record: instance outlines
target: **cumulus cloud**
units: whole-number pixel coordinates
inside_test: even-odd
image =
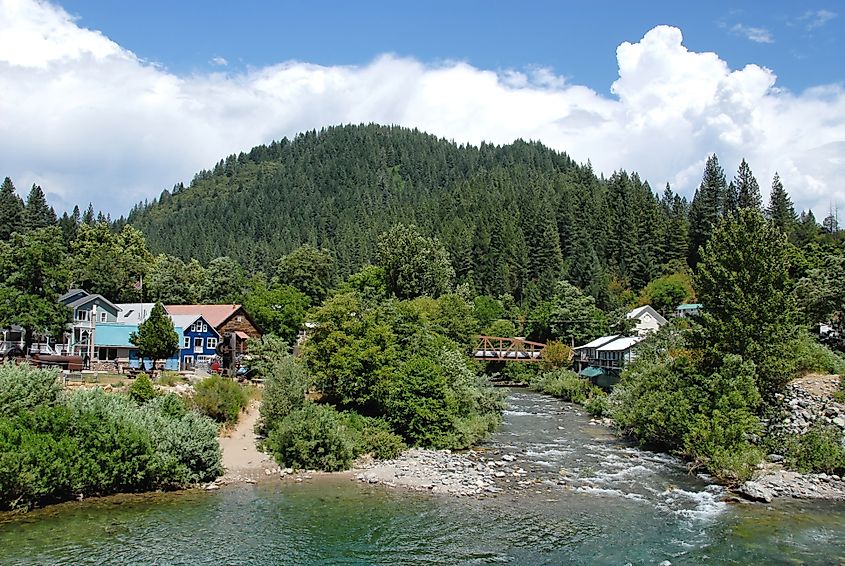
[[[741,24],[736,24],[730,29],[734,34],[742,36],[753,42],[760,43],[774,43],[774,39],[770,31],[764,28],[758,27],[748,26]]]
[[[225,58],[220,56],[216,56],[210,60],[211,65],[222,66],[227,66],[229,62]]]
[[[839,85],[820,86],[797,94],[777,89],[773,71],[753,64],[734,71],[717,54],[692,52],[683,45],[680,29],[658,25],[636,43],[623,42],[617,49],[619,76],[608,95],[571,83],[547,69],[488,71],[460,62],[432,64],[386,54],[363,66],[323,66],[300,62],[286,62],[242,72],[177,75],[145,62],[98,32],[81,28],[59,7],[27,0],[0,0],[0,175],[10,175],[23,191],[31,183],[40,183],[60,209],[90,201],[114,214],[125,213],[133,203],[152,197],[230,154],[304,130],[339,123],[380,122],[414,127],[463,143],[508,143],[517,138],[540,140],[607,174],[619,168],[637,171],[657,189],[666,182],[690,197],[700,180],[706,155],[715,151],[730,176],[744,156],[765,188],[776,170],[798,205],[826,212],[829,201],[845,203],[845,90]]]

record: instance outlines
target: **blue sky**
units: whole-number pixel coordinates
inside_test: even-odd
[[[686,47],[696,51],[715,51],[735,69],[752,62],[776,70],[779,85],[796,91],[819,84],[845,80],[845,19],[842,1],[811,3],[788,1],[725,2],[521,1],[441,1],[404,2],[388,1],[281,2],[202,0],[123,2],[97,0],[65,0],[58,2],[84,26],[97,29],[142,58],[162,64],[174,72],[205,72],[213,59],[223,57],[233,69],[264,66],[292,59],[325,65],[361,65],[386,52],[433,62],[457,59],[483,69],[519,69],[533,65],[550,68],[573,82],[606,92],[617,76],[614,48],[624,41],[636,41],[657,24],[669,24],[683,30]]]
[[[297,2],[194,0],[127,2],[83,0],[0,0],[0,176],[10,176],[22,194],[38,182],[59,211],[90,202],[115,216],[208,168],[225,156],[308,129],[343,123],[378,122],[414,127],[462,143],[509,143],[518,138],[538,140],[608,175],[619,168],[637,172],[657,189],[668,183],[691,199],[709,153],[717,153],[729,179],[745,157],[766,194],[776,171],[799,209],[811,208],[822,218],[832,204],[845,208],[845,128],[845,2],[547,2],[543,1]]]

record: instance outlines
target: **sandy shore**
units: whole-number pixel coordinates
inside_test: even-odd
[[[259,451],[256,446],[257,437],[254,431],[259,417],[259,402],[253,400],[241,416],[235,428],[225,433],[220,438],[220,443],[225,471],[224,475],[218,479],[218,483],[228,483],[249,480],[256,480],[266,476],[265,470],[277,467],[272,457]]]

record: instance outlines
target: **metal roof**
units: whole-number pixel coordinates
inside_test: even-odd
[[[704,306],[703,305],[698,303],[693,303],[695,304],[682,304],[676,307],[676,310],[685,310],[700,309]]]
[[[664,324],[668,322],[665,318],[652,307],[649,305],[644,305],[633,310],[626,314],[626,318],[631,319],[638,319],[646,312],[652,316],[660,324]]]
[[[637,336],[633,337],[622,337],[597,348],[598,351],[622,351],[630,348],[644,339],[644,337]]]
[[[597,377],[605,372],[600,368],[590,366],[585,368],[579,372],[579,375],[590,378]]]
[[[576,350],[587,348],[596,348],[611,341],[615,340],[621,336],[619,335],[613,335],[609,336],[604,336],[596,339],[584,345],[573,348]]]
[[[218,328],[240,309],[243,307],[239,304],[223,304],[221,305],[166,305],[165,308],[170,315],[187,315],[202,316],[211,325]]]

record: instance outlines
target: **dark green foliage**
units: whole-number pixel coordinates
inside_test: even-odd
[[[147,320],[141,323],[138,328],[138,332],[131,333],[130,342],[139,348],[140,357],[153,359],[153,370],[158,359],[166,359],[177,351],[179,347],[179,338],[174,328],[172,320],[168,316],[161,302],[155,304]]]
[[[280,284],[292,286],[306,295],[315,304],[320,303],[325,297],[332,283],[333,275],[332,258],[327,250],[317,249],[309,245],[302,245],[289,254],[281,258],[276,267],[275,276]]]
[[[740,164],[737,175],[734,180],[734,184],[737,192],[737,209],[752,209],[762,213],[762,201],[759,186],[747,162],[743,159]]]
[[[228,256],[213,258],[209,263],[206,270],[207,279],[203,299],[210,304],[233,304],[242,302],[247,289],[247,281],[242,267]]]
[[[71,244],[72,260],[72,276],[75,285],[89,292],[101,294],[107,298],[117,301],[138,301],[141,297],[136,285],[148,272],[152,259],[140,232],[131,226],[124,226],[120,233],[113,232],[109,225],[103,222],[92,225],[83,224],[78,227],[76,235]]]
[[[763,396],[770,400],[794,374],[791,351],[794,342],[796,313],[791,294],[786,236],[765,220],[759,210],[741,209],[736,215],[722,220],[702,253],[702,259],[695,274],[695,285],[699,300],[704,306],[700,319],[702,327],[701,344],[710,351],[710,355],[716,365],[725,355],[734,354],[755,364],[757,372],[757,385]]]
[[[794,355],[797,372],[802,373],[806,372],[845,375],[845,357],[833,351],[818,341],[805,331],[800,331],[794,345]]]
[[[689,265],[694,267],[699,262],[699,250],[707,242],[719,219],[725,213],[726,207],[727,186],[724,173],[715,154],[707,158],[702,181],[694,196],[689,213]]]
[[[606,395],[601,389],[591,384],[589,380],[580,377],[572,371],[567,369],[558,369],[541,374],[531,381],[530,385],[531,389],[552,395],[566,401],[581,404],[585,404],[592,398]]]
[[[27,197],[23,217],[23,228],[26,232],[54,226],[57,224],[57,218],[53,209],[48,205],[43,191],[40,186],[33,184],[32,188]]]
[[[772,189],[770,195],[769,205],[766,211],[767,218],[784,233],[791,235],[796,225],[798,220],[793,204],[780,179],[776,172],[772,182]]]
[[[817,421],[804,435],[793,435],[779,439],[773,449],[785,456],[787,464],[791,467],[805,473],[816,473],[841,474],[845,473],[845,446],[843,446],[843,434],[837,426],[827,425]]]
[[[344,424],[354,443],[354,457],[365,454],[369,454],[378,459],[392,459],[400,455],[407,447],[400,436],[395,433],[387,422],[379,418],[365,417],[353,412],[345,412],[341,414]]]
[[[437,448],[446,447],[445,440],[452,425],[452,415],[455,409],[450,398],[446,381],[441,368],[431,359],[418,356],[411,358],[400,367],[396,376],[389,384],[385,403],[387,417],[393,428],[411,444]]]
[[[243,305],[257,326],[265,333],[277,336],[287,343],[293,343],[305,317],[305,313],[310,303],[309,299],[304,293],[289,285],[268,284],[261,279],[256,279],[252,283]]]
[[[14,185],[9,177],[6,177],[0,187],[0,241],[4,241],[10,238],[12,233],[19,231],[23,228],[24,204],[20,197],[16,193]]]
[[[650,305],[665,316],[670,315],[678,305],[690,302],[694,297],[691,278],[687,273],[675,273],[660,277],[650,282],[643,290],[641,297],[641,303]]]
[[[209,285],[207,272],[198,261],[193,259],[186,263],[176,257],[160,254],[153,261],[147,277],[144,281],[146,298],[166,304],[196,304],[201,302],[206,294]]]
[[[212,376],[201,381],[195,387],[195,392],[192,398],[192,404],[200,413],[207,416],[217,422],[223,424],[236,424],[241,411],[246,407],[248,399],[244,389],[234,380],[220,376]]]
[[[264,435],[268,434],[274,423],[280,422],[284,417],[292,412],[301,408],[306,403],[306,396],[311,384],[311,379],[298,361],[282,349],[273,350],[266,346],[258,353],[251,349],[254,358],[253,363],[259,377],[263,378],[265,383],[260,410],[261,419],[259,423],[259,432]]]
[[[755,384],[754,366],[736,356],[727,356],[718,372],[712,372],[686,353],[674,349],[665,337],[649,351],[645,352],[623,372],[622,380],[613,393],[612,415],[622,429],[634,435],[643,443],[675,451],[690,458],[724,481],[735,482],[749,478],[762,454],[748,439],[762,431],[755,413],[761,400]]]
[[[221,458],[215,425],[204,417],[178,407],[181,401],[171,396],[157,398],[140,408],[127,396],[94,389],[65,394],[57,399],[52,395],[41,396],[44,403],[19,405],[14,414],[0,414],[0,508],[11,509],[71,499],[80,496],[102,495],[122,491],[139,491],[183,486],[212,479],[221,473]],[[1,366],[0,383],[11,373],[31,384],[47,383],[56,373],[30,369],[24,376],[9,366]]]
[[[837,316],[845,312],[845,255],[826,254],[818,261],[816,265],[807,270],[806,275],[797,281],[795,288],[795,294],[799,308],[805,323],[810,325],[822,322],[831,323]]]
[[[265,448],[272,452],[276,460],[280,465],[297,469],[310,469],[330,471],[340,471],[350,467],[354,453],[354,443],[349,432],[344,424],[341,416],[333,407],[312,403],[308,403],[286,415],[272,428],[265,443]]]
[[[574,341],[576,345],[582,344],[603,334],[606,329],[605,315],[596,305],[594,299],[566,281],[560,281],[555,286],[554,294],[550,299],[539,304],[531,313],[531,321],[529,325],[529,334],[532,338],[544,341],[550,339],[559,339],[568,344]]]
[[[146,373],[140,373],[135,379],[128,389],[128,394],[137,404],[142,405],[156,397],[157,393],[151,381]]]
[[[66,291],[69,280],[61,231],[57,228],[43,228],[25,234],[15,233],[9,243],[0,242],[0,329],[16,324],[26,328],[26,343],[28,348],[34,333],[44,334],[55,337],[61,336],[70,320],[71,313],[57,298]]]
[[[388,289],[396,297],[404,299],[425,295],[435,298],[451,289],[454,273],[447,251],[436,238],[430,238],[421,234],[416,226],[396,225],[379,237],[378,246],[378,265],[384,270]]]

